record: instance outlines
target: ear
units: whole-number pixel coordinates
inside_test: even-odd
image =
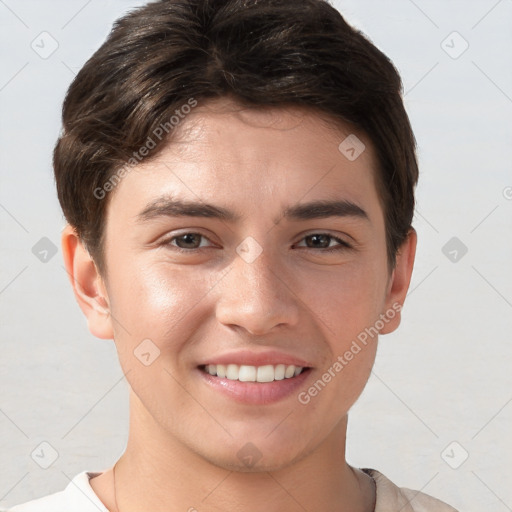
[[[72,226],[67,225],[62,232],[61,243],[65,266],[77,301],[87,320],[89,331],[95,336],[102,339],[113,339],[113,330],[109,306],[108,296],[104,282],[93,260]]]
[[[380,330],[380,334],[387,334],[392,332],[398,328],[401,320],[401,312],[410,283],[413,269],[417,243],[417,235],[415,230],[411,228],[406,239],[400,247],[397,254],[396,263],[389,281],[385,303],[385,310],[382,314],[387,318],[384,327]]]

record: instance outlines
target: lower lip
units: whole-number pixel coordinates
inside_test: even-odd
[[[232,380],[211,375],[198,368],[197,370],[206,383],[215,390],[224,394],[239,403],[255,405],[262,405],[275,403],[298,391],[302,387],[304,387],[304,382],[309,376],[311,369],[309,368],[302,371],[298,376],[278,381],[274,381],[266,383],[250,382],[243,382],[236,380]]]

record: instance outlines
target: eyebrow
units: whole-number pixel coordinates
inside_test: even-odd
[[[212,218],[230,222],[240,221],[243,217],[236,212],[223,207],[203,202],[177,199],[170,196],[162,196],[148,203],[142,211],[136,217],[137,221],[144,222],[160,217],[197,217]],[[327,218],[332,217],[354,217],[369,220],[367,213],[358,205],[348,200],[317,200],[298,204],[289,207],[284,210],[282,217],[288,220],[294,221]],[[275,218],[274,223],[278,223],[280,218]]]

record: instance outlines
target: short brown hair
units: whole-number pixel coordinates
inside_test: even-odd
[[[402,84],[399,74],[389,59],[360,32],[347,24],[339,12],[324,0],[159,0],[134,10],[116,21],[108,38],[81,69],[70,86],[63,105],[63,130],[54,150],[54,168],[59,200],[67,220],[74,228],[101,271],[105,270],[102,251],[107,200],[102,197],[112,187],[105,187],[147,142],[150,135],[167,127],[163,138],[152,137],[151,159],[171,140],[171,116],[194,98],[195,103],[229,95],[245,106],[298,106],[310,108],[335,120],[350,123],[365,133],[372,142],[378,162],[377,182],[385,217],[388,260],[393,267],[398,249],[410,230],[414,209],[414,190],[418,177],[416,143],[402,99]]]

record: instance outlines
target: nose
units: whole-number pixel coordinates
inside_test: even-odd
[[[216,305],[216,315],[219,322],[227,326],[241,328],[253,335],[261,335],[270,332],[278,326],[292,327],[298,323],[300,311],[299,305],[300,301],[294,290],[293,283],[285,276],[289,274],[278,269],[277,263],[268,250],[264,250],[254,261],[246,261],[237,254],[228,273],[222,281],[218,290],[220,294]]]

